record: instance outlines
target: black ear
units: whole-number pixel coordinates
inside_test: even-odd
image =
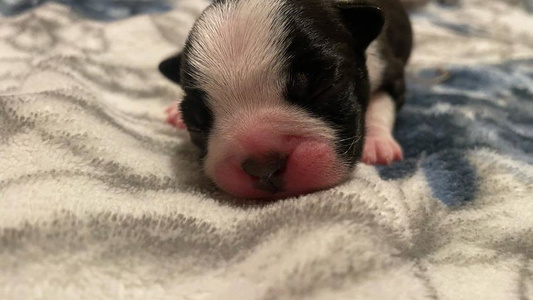
[[[385,22],[385,18],[382,10],[376,6],[359,4],[348,1],[343,1],[336,4],[344,23],[353,36],[358,46],[364,50],[380,34]]]
[[[183,54],[179,53],[174,56],[170,57],[163,61],[159,64],[159,69],[162,74],[170,80],[178,84],[180,84],[180,67],[181,63],[182,55]]]

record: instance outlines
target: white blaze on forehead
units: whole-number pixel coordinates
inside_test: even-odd
[[[284,76],[284,51],[286,46],[285,13],[282,8],[283,0],[241,0],[215,4],[205,11],[195,27],[194,35],[191,40],[189,58],[191,64],[196,71],[195,78],[198,82],[198,87],[206,92],[210,107],[215,115],[220,118],[237,110],[246,110],[255,108],[264,104],[279,104],[282,100],[285,81]]]

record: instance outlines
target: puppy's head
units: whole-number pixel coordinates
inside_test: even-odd
[[[369,95],[369,82],[365,62],[365,50],[383,27],[383,17],[379,8],[353,4],[349,1],[338,2],[315,0],[228,0],[215,2],[205,10],[195,24],[181,53],[162,62],[159,68],[167,77],[181,85],[185,93],[180,109],[192,141],[202,150],[205,173],[222,189],[239,197],[252,198],[275,198],[291,196],[331,187],[346,178],[361,155],[364,136],[364,111]]]

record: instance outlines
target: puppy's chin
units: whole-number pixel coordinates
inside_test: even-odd
[[[312,192],[332,187],[342,182],[348,175],[351,168],[339,159],[334,144],[335,136],[332,129],[319,120],[310,117],[300,111],[283,107],[262,109],[252,112],[231,115],[231,120],[226,120],[215,125],[213,133],[210,138],[205,164],[206,174],[222,189],[230,194],[243,198],[284,198]]]

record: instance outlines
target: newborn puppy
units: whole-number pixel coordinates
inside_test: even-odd
[[[220,188],[231,194],[245,198],[279,198],[297,195],[331,187],[346,179],[359,160],[369,164],[386,164],[402,159],[402,150],[391,134],[395,118],[395,111],[403,104],[405,97],[404,68],[412,48],[412,32],[410,22],[402,4],[397,0],[215,0],[202,14],[196,22],[181,53],[160,63],[160,71],[171,80],[181,85],[185,95],[179,106],[169,109],[169,122],[190,132],[191,141],[202,150],[204,171]]]

